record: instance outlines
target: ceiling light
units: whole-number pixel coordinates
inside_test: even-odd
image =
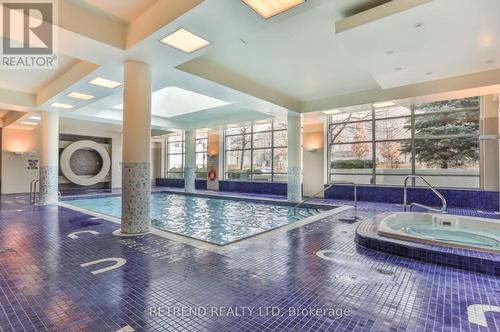
[[[419,28],[423,27],[424,23],[422,22],[418,22],[414,24],[414,28]]]
[[[112,89],[122,85],[122,83],[114,81],[99,77],[98,77],[88,82],[91,84],[98,86]]]
[[[339,114],[343,112],[338,109],[334,109],[332,110],[323,111],[322,113],[329,115]]]
[[[243,2],[265,19],[268,19],[274,16],[284,12],[290,9],[306,2],[306,0],[243,0]]]
[[[53,107],[63,109],[71,109],[75,107],[76,106],[68,104],[60,103],[54,103],[50,105]]]
[[[403,68],[399,66],[399,67],[394,68],[395,71],[401,71]]]
[[[76,92],[72,92],[66,96],[77,99],[84,100],[90,100],[96,97],[91,95]]]
[[[207,46],[211,43],[208,41],[194,34],[183,28],[181,28],[176,31],[160,40],[163,43],[170,46],[189,54]]]
[[[386,51],[387,56],[388,55],[390,55],[394,54],[394,51],[393,50],[390,50]]]
[[[34,120],[41,120],[41,117],[39,116],[32,115],[34,116],[29,116],[28,120],[29,119]]]
[[[433,72],[431,71],[429,72],[428,72],[425,74],[429,76],[433,74]]]
[[[490,59],[484,62],[487,64],[491,64],[494,63],[494,59]]]
[[[377,108],[381,108],[393,106],[397,105],[394,103],[396,102],[391,101],[387,101],[385,102],[381,102],[372,104],[373,107]]]
[[[35,122],[25,121],[21,121],[23,122],[19,122],[24,125],[28,125],[35,126],[39,124]]]

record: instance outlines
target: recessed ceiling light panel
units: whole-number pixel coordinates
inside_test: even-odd
[[[71,109],[75,107],[76,106],[68,104],[60,103],[54,103],[50,105],[53,107],[63,109]]]
[[[189,54],[207,46],[211,43],[183,28],[181,28],[176,31],[160,40],[163,43],[167,45],[182,51]]]
[[[241,0],[266,20],[272,17],[282,13],[295,7],[306,2],[306,0]]]
[[[334,109],[332,110],[323,111],[322,113],[329,115],[339,114],[343,112],[338,109]]]
[[[96,97],[91,95],[76,92],[72,92],[66,96],[77,99],[84,100],[90,100]]]
[[[38,125],[38,123],[34,122],[27,121],[23,121],[19,123],[22,123],[20,124],[34,126]]]
[[[111,80],[105,79],[106,78],[97,77],[89,82],[90,84],[102,87],[113,89],[117,87],[122,85],[122,83]]]
[[[381,108],[394,106],[396,105],[395,102],[391,101],[385,101],[387,102],[383,102],[375,103],[374,102],[373,107],[377,108]]]
[[[29,116],[29,118],[27,119],[34,120],[41,120],[41,117],[40,116],[32,115],[34,116]]]

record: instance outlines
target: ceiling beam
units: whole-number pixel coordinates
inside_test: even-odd
[[[341,33],[383,18],[405,11],[432,1],[433,0],[393,0],[386,3],[338,21],[335,24],[336,34]]]
[[[0,105],[9,105],[5,108],[9,108],[10,105],[15,105],[19,108],[31,108],[35,107],[36,95],[34,94],[15,91],[4,89],[0,89]]]
[[[205,0],[161,0],[143,13],[129,24],[127,28],[126,41],[126,49],[128,49],[149,36],[156,31],[172,22],[190,10],[204,1]]]
[[[381,88],[341,95],[334,96],[310,101],[301,102],[301,112],[307,112],[322,111],[332,109],[373,103],[382,101],[414,98],[460,90],[475,89],[478,93],[480,88],[486,89],[487,87],[500,85],[500,69],[449,78],[388,89]],[[488,93],[492,92],[487,89]]]
[[[55,96],[77,82],[97,69],[99,66],[95,64],[89,62],[83,61],[79,61],[60,76],[48,84],[37,93],[36,98],[36,105],[38,106],[44,103],[51,98]]]
[[[66,0],[59,0],[58,12],[58,25],[60,28],[68,30],[119,49],[125,49],[126,44],[127,26],[123,23],[98,14],[88,9],[84,8]]]
[[[209,60],[200,57],[180,65],[175,68],[183,71],[206,79],[266,101],[293,111],[299,110],[300,106],[300,102],[293,98],[273,89],[273,88],[263,85],[239,74],[231,71]]]

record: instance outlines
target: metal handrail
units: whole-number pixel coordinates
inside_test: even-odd
[[[415,206],[423,208],[429,210],[442,213],[446,212],[447,206],[447,202],[444,196],[432,185],[424,178],[421,176],[414,175],[406,176],[404,183],[404,201],[403,205],[405,213],[408,207],[408,197],[407,193],[408,187],[408,179],[419,179],[423,181],[433,193],[437,195],[440,199],[442,203],[442,207],[439,209],[428,206],[418,203],[414,203],[414,202],[410,204],[410,212],[413,206]]]
[[[321,193],[325,192],[327,190],[336,185],[343,184],[345,184],[352,185],[354,189],[354,207],[357,208],[357,184],[353,182],[336,181],[331,183],[327,186],[321,190],[310,197],[298,203],[293,207],[294,215],[296,215],[297,208],[311,200]]]
[[[34,204],[36,203],[36,199],[37,185],[39,184],[39,180],[35,179],[30,182],[30,204]]]

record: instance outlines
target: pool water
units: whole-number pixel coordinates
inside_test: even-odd
[[[458,243],[475,246],[490,247],[488,248],[500,249],[500,242],[492,237],[476,233],[456,230],[450,230],[449,228],[436,226],[431,228],[427,225],[414,225],[412,226],[406,226],[401,229],[406,233],[416,235],[426,238],[442,241]]]
[[[295,214],[291,206],[252,201],[193,196],[161,192],[151,194],[151,212],[152,226],[159,229],[220,245],[226,244],[305,219],[326,211],[325,209],[307,208],[298,208]],[[119,218],[121,217],[121,196],[112,196],[114,197],[89,198],[65,201],[70,205]]]

